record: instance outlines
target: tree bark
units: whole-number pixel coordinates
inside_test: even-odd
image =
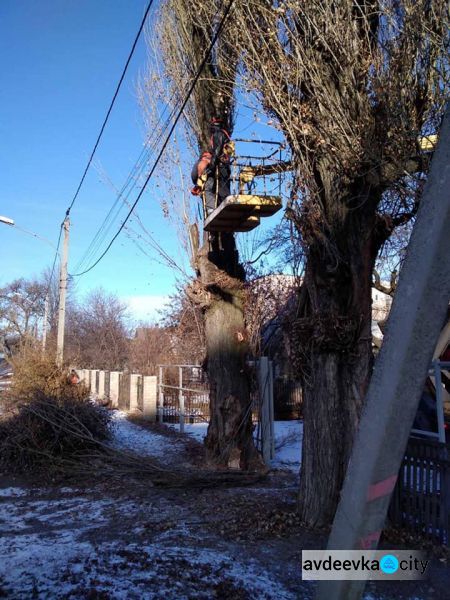
[[[244,318],[244,270],[240,264],[233,234],[212,234],[210,240],[205,236],[204,244],[198,253],[197,264],[200,286],[196,291],[196,301],[203,304],[205,315],[205,331],[207,354],[205,366],[211,386],[210,395],[210,422],[205,442],[208,463],[225,467],[245,469],[262,469],[263,463],[254,445],[252,435],[252,418],[249,375],[246,360],[248,349]]]
[[[373,210],[360,213],[347,213],[343,226],[336,227],[331,236],[334,241],[334,250],[331,254],[325,238],[310,247],[305,276],[307,299],[303,314],[295,325],[297,343],[301,350],[304,387],[304,428],[299,499],[299,507],[302,520],[311,527],[327,526],[333,521],[370,375],[372,361],[371,338],[371,281],[377,246],[375,235],[375,216]]]

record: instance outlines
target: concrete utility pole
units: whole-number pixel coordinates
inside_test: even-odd
[[[67,274],[68,256],[69,234],[69,230],[70,222],[68,217],[66,217],[63,224],[64,232],[64,237],[62,254],[60,272],[59,299],[57,338],[57,352],[56,359],[57,365],[61,367],[63,363],[64,342],[65,322],[66,295],[67,293]]]
[[[42,350],[44,354],[46,349],[47,329],[48,320],[49,304],[49,293],[47,293],[45,298],[44,319],[43,323],[42,340]]]
[[[415,225],[388,322],[386,335],[371,380],[362,417],[352,452],[341,497],[328,544],[328,550],[373,549],[377,547],[412,425],[440,331],[444,323],[450,295],[450,108],[449,104],[441,130],[440,139],[434,156]],[[362,596],[365,581],[320,581],[317,590],[317,600],[356,600]]]

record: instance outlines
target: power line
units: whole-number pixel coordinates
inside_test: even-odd
[[[66,212],[66,216],[68,216],[77,198],[84,181],[93,159],[111,112],[114,105],[134,52],[143,29],[145,22],[154,0],[150,0],[142,20],[127,60],[108,110],[102,125],[95,144],[81,179],[70,204]]]
[[[167,105],[166,105],[153,129],[152,133],[147,140],[145,145],[127,177],[120,191],[116,189],[116,198],[107,214],[90,243],[87,249],[77,265],[76,270],[79,270],[83,264],[87,263],[100,247],[118,216],[123,206],[125,206],[131,194],[138,183],[139,179],[143,173],[148,162],[153,154],[156,150],[157,142],[167,130],[176,111],[175,107],[161,128],[160,124],[167,110]],[[120,205],[117,209],[120,200],[122,200]],[[126,191],[129,186],[128,193]]]
[[[139,180],[143,173],[147,164],[157,148],[157,143],[168,130],[182,101],[182,98],[189,88],[189,82],[185,86],[185,90],[177,94],[178,98],[175,102],[168,116],[163,124],[164,118],[168,109],[168,104],[165,105],[159,117],[138,158],[127,177],[120,191],[115,188],[116,198],[103,221],[80,260],[79,260],[75,269],[77,271],[81,270],[85,264],[87,264],[100,248],[118,217],[123,207],[129,206],[128,201],[133,191],[138,185]],[[128,193],[126,191],[129,186]]]
[[[113,237],[104,251],[96,261],[87,269],[79,273],[72,274],[71,276],[80,276],[85,274],[94,268],[105,256],[125,226],[144,192],[168,144],[177,124],[181,117],[206,63],[221,32],[233,4],[235,0],[230,0],[228,6],[225,10],[215,34],[212,39],[209,47],[198,69],[186,96],[172,125],[169,132],[159,153],[146,179],[142,188],[124,220],[116,233]]]

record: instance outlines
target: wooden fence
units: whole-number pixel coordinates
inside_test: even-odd
[[[396,487],[393,494],[389,511],[389,518],[392,524],[409,530],[414,533],[428,537],[437,542],[450,547],[450,446],[433,440],[410,437],[403,461],[400,470]]]

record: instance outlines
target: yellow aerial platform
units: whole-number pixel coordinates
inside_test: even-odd
[[[438,139],[438,138],[437,134],[430,134],[430,135],[419,138],[419,144],[422,151],[428,152],[432,151],[435,149]]]
[[[206,219],[204,223],[204,229],[209,232],[246,232],[252,230],[260,224],[260,218],[271,216],[281,209],[282,205],[280,196],[264,196],[245,194],[229,195]]]

